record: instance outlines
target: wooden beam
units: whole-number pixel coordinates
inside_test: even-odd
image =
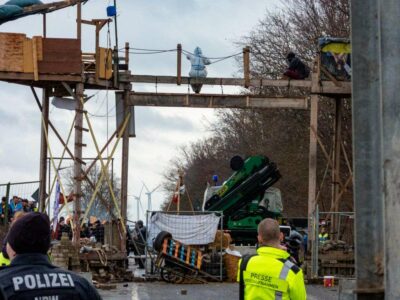
[[[133,106],[150,106],[173,107],[213,108],[283,108],[308,109],[307,98],[270,98],[258,95],[233,95],[211,94],[190,94],[168,93],[140,93],[130,92],[128,101],[128,105]]]
[[[213,77],[205,78],[193,78],[182,76],[182,84],[190,84],[219,85],[244,86],[245,82],[244,78],[211,78]],[[164,76],[142,75],[132,75],[120,74],[120,82],[147,83],[154,83],[156,82],[160,84],[176,84],[177,80],[176,76]],[[311,81],[307,80],[284,80],[262,79],[250,79],[250,86],[254,86],[257,87],[261,85],[264,86],[289,87],[300,87],[311,88]]]
[[[33,73],[27,73],[7,72],[0,72],[0,81],[14,81],[12,80],[19,81],[33,81],[35,80],[34,75]],[[39,74],[39,76],[38,80],[41,81],[53,81],[57,82],[62,81],[77,82],[81,82],[82,80],[82,76],[78,75],[47,75]],[[31,85],[28,82],[27,85]]]
[[[39,176],[40,180],[39,187],[39,211],[44,213],[46,198],[46,186],[47,164],[47,157],[48,151],[46,139],[46,133],[48,132],[49,120],[49,95],[48,97],[49,92],[47,89],[43,89],[42,102],[42,117],[45,122],[41,121],[42,124],[41,129],[41,136],[40,159],[40,172]]]
[[[333,94],[337,94],[345,96],[351,96],[351,82],[341,82],[341,86],[336,86],[332,81],[326,81],[316,82],[313,88],[310,80],[285,80],[279,79],[277,80],[260,78],[262,79],[250,79],[248,83],[250,87],[288,87],[305,88],[310,89],[312,94],[324,94],[328,95]],[[246,80],[242,78],[199,78],[181,77],[181,84],[201,84],[206,85],[245,86]],[[125,82],[140,83],[177,84],[177,77],[173,76],[134,75],[127,75],[122,73],[119,75],[121,83]]]
[[[75,245],[79,243],[80,233],[80,227],[81,205],[82,185],[81,181],[74,179],[74,192],[75,196],[74,207],[74,218],[73,218],[75,226],[73,233],[73,242]],[[76,94],[72,93],[72,91],[63,81],[63,84],[66,89],[76,100],[76,115],[75,126],[83,128],[83,113],[79,111],[84,109],[82,101],[80,101],[83,96],[84,90],[84,85],[80,83],[76,85]],[[82,160],[82,147],[78,145],[82,143],[82,139],[83,133],[80,129],[75,129],[75,136],[74,159],[75,157],[74,166],[74,177],[79,179],[82,175],[82,167],[79,160]]]
[[[121,210],[122,222],[126,225],[127,215],[127,205],[128,193],[129,157],[129,124],[127,129],[125,130],[122,137],[122,154],[121,177]],[[123,109],[124,119],[129,115],[130,111],[130,106],[129,108],[128,103],[130,96],[130,90],[125,90],[124,93],[124,98]],[[131,120],[128,121],[131,122]]]
[[[243,48],[243,66],[244,80],[244,84],[245,88],[248,88],[250,85],[250,47],[246,46],[248,47]]]
[[[334,143],[334,157],[333,155],[334,163],[334,170],[333,175],[332,200],[332,204],[331,211],[335,212],[339,212],[339,203],[340,201],[339,196],[340,190],[339,186],[340,178],[341,151],[342,122],[343,104],[342,98],[336,98],[335,101],[336,112],[335,113],[335,120]],[[337,240],[340,228],[338,228],[339,222],[339,215],[332,215],[332,226],[331,228],[333,233],[331,239]]]
[[[317,237],[314,236],[313,226],[318,226],[318,224],[314,224],[311,222],[315,221],[313,217],[316,207],[316,196],[317,174],[317,137],[314,133],[314,129],[316,131],[318,127],[318,103],[319,99],[318,95],[312,95],[310,105],[311,109],[310,116],[310,133],[309,156],[309,171],[308,202],[308,218],[309,222],[308,231],[309,241],[313,243],[317,242]]]
[[[181,70],[182,52],[182,46],[183,45],[179,44],[177,46],[177,79],[176,83],[177,85],[181,85],[182,78],[181,74]]]
[[[37,39],[33,38],[32,40],[32,44],[33,64],[33,68],[34,80],[37,81],[39,80],[38,60],[37,55]]]

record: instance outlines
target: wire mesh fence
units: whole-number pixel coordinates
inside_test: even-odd
[[[313,227],[312,234],[314,238],[311,251],[312,252],[310,269],[311,277],[316,278],[316,277],[332,275],[338,277],[354,277],[354,212],[320,212],[317,207],[312,220]]]
[[[146,221],[147,233],[145,255],[146,259],[145,264],[147,276],[161,276],[162,279],[168,282],[179,283],[185,281],[206,281],[207,279],[220,281],[224,280],[223,249],[229,246],[229,242],[225,241],[223,229],[223,216],[221,212],[202,212],[198,211],[194,212],[172,212],[148,211],[146,215]]]
[[[39,181],[28,181],[30,182],[26,182],[8,183],[0,184],[0,193],[1,197],[6,197],[8,201],[14,196],[16,196],[23,199],[27,199],[29,201],[37,201],[37,197],[35,200],[35,196],[34,194],[38,191],[39,185]]]

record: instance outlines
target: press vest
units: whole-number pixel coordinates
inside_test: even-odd
[[[47,256],[42,254],[18,254],[12,261],[9,267],[0,269],[0,299],[21,300],[60,300],[101,299],[96,289],[87,281],[72,272],[51,265]]]
[[[267,300],[271,299],[282,300],[306,300],[306,294],[303,276],[301,269],[289,260],[289,254],[285,251],[276,248],[268,247],[262,247],[257,250],[257,255],[250,257],[243,257],[239,263],[238,282],[243,278],[243,295],[245,300]]]

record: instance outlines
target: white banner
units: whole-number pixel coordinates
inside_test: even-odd
[[[175,240],[187,245],[205,245],[214,242],[220,219],[221,218],[212,213],[199,215],[173,215],[165,213],[156,213],[149,219],[148,230],[148,243],[152,246],[153,241],[161,231],[166,231],[170,233]]]

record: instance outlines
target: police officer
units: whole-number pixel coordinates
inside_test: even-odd
[[[240,284],[240,299],[253,300],[260,299],[267,300],[271,299],[288,300],[306,300],[306,293],[302,270],[289,259],[290,256],[280,244],[281,233],[277,221],[272,219],[267,218],[260,222],[258,229],[258,241],[260,246],[257,251],[257,255],[249,256],[244,256],[239,262],[238,277],[237,279]]]
[[[44,214],[36,212],[31,212],[16,220],[8,233],[6,246],[8,255],[11,260],[11,265],[0,270],[0,299],[42,300],[92,299],[96,300],[101,298],[97,291],[88,281],[72,272],[56,267],[51,264],[47,255],[50,245],[50,225],[49,218]]]

